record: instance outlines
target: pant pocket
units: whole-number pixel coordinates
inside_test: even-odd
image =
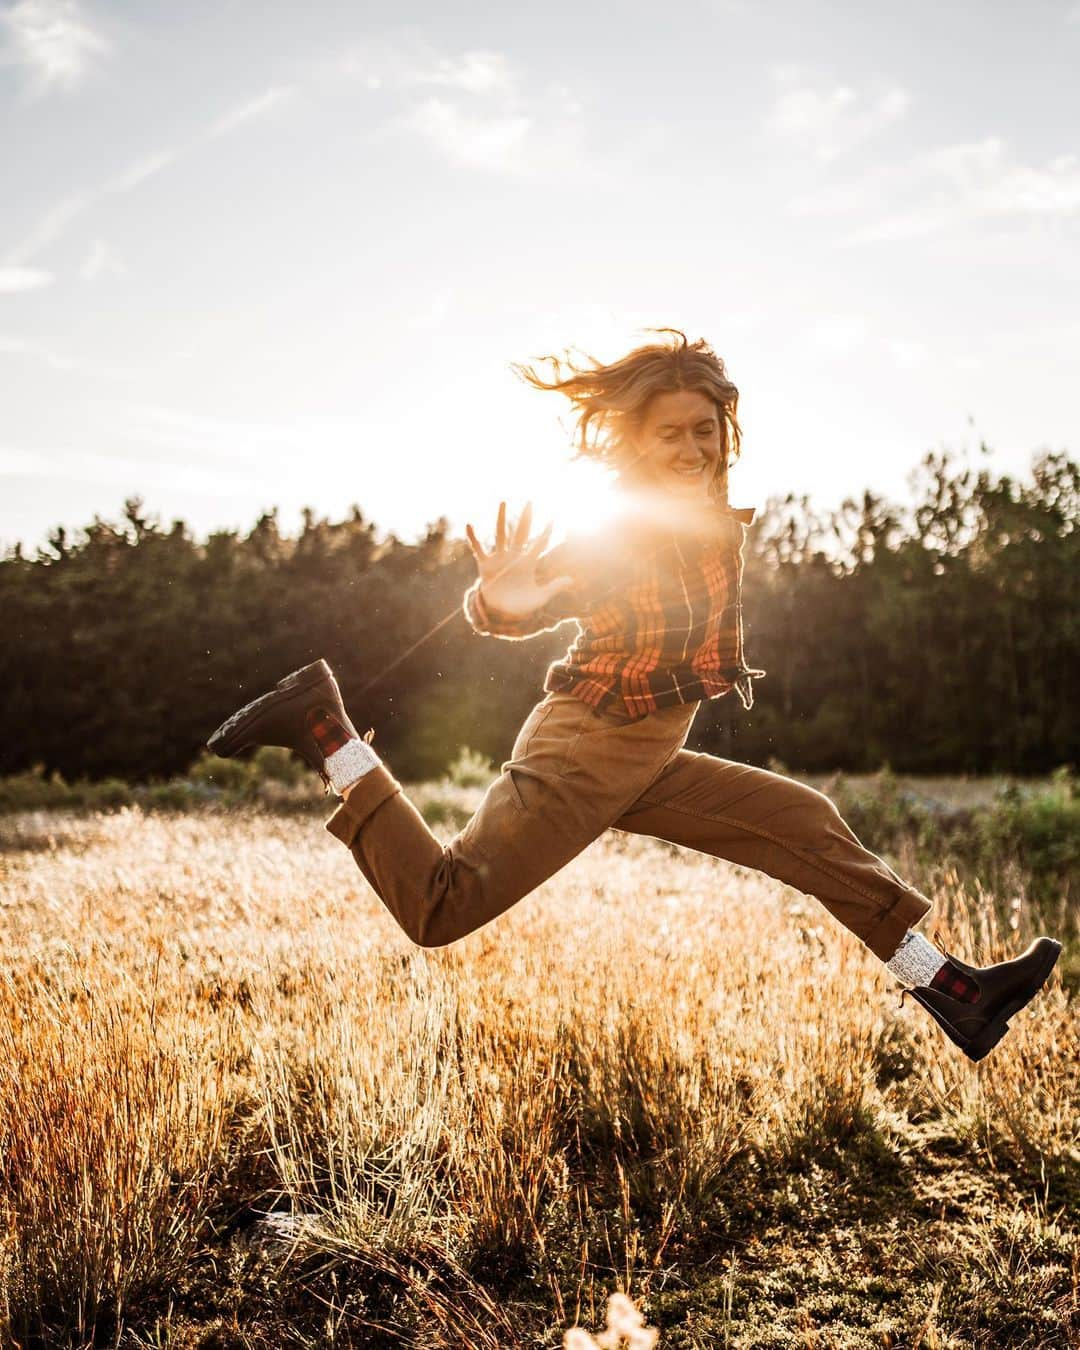
[[[552,705],[545,700],[537,704],[529,714],[520,729],[514,743],[511,753],[512,760],[520,760],[527,754],[534,739],[552,711]]]

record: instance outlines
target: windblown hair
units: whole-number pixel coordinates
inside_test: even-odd
[[[691,343],[680,329],[662,328],[646,331],[670,335],[668,340],[639,346],[620,359],[605,365],[588,355],[584,359],[592,365],[576,364],[568,352],[561,358],[553,355],[537,358],[538,362],[551,362],[551,379],[545,379],[533,366],[513,363],[511,369],[535,388],[561,392],[572,402],[576,415],[575,443],[579,454],[625,475],[635,460],[629,437],[641,426],[649,400],[658,393],[688,390],[704,392],[715,403],[725,452],[724,471],[740,454],[741,432],[737,419],[738,390],[728,377],[723,362],[702,338]]]

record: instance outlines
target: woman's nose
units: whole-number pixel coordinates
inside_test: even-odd
[[[697,459],[700,453],[697,443],[692,433],[687,431],[685,435],[680,438],[678,443],[679,453],[679,457],[685,459]]]

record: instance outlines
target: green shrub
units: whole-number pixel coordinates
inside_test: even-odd
[[[837,806],[842,816],[863,843],[872,850],[895,852],[903,840],[914,839],[921,847],[932,848],[941,843],[941,819],[926,801],[911,791],[901,789],[890,767],[886,763],[865,788],[857,788],[840,774],[827,786],[827,792]],[[950,821],[955,813],[949,812]]]
[[[189,782],[183,779],[174,779],[164,783],[148,785],[137,790],[140,803],[146,807],[162,809],[186,809],[195,805],[201,800],[211,799],[211,794],[205,786]]]
[[[73,804],[73,792],[58,771],[46,778],[43,764],[37,764],[31,770],[0,779],[0,811],[10,812],[68,806]]]
[[[1067,892],[1071,876],[1080,868],[1080,799],[1077,795],[1075,779],[1066,765],[1053,772],[1048,785],[1025,793],[1013,782],[998,790],[992,810],[977,816],[974,833],[978,860],[985,864],[1010,858],[1029,876],[1032,891],[1041,898],[1057,898],[1056,893]]]
[[[72,792],[79,805],[93,808],[108,809],[133,804],[135,800],[135,791],[132,786],[120,779],[112,777],[96,782],[88,782],[83,780],[73,785]]]
[[[188,771],[189,781],[214,787],[227,794],[243,795],[253,791],[258,781],[258,774],[254,761],[218,757],[204,750]]]
[[[489,758],[465,746],[454,761],[448,766],[445,776],[446,781],[458,787],[487,787],[498,774]]]
[[[259,780],[281,783],[290,786],[296,786],[309,776],[311,771],[300,758],[284,747],[272,746],[261,746],[256,751],[250,763],[253,774]]]
[[[446,825],[456,830],[461,828],[470,820],[471,812],[459,803],[444,797],[432,796],[421,801],[418,808],[425,822],[432,827]]]

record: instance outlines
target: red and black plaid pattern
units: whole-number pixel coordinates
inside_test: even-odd
[[[553,552],[539,579],[567,571],[578,583],[535,614],[514,621],[491,611],[483,603],[477,582],[465,595],[465,614],[476,632],[512,639],[526,638],[571,618],[578,620],[579,634],[564,658],[548,667],[544,690],[571,692],[596,709],[621,699],[629,712],[642,715],[665,706],[717,697],[735,688],[745,709],[753,706],[752,680],[766,673],[744,665],[741,603],[742,547],[755,511],[716,507],[715,529],[705,538],[671,533],[614,535],[563,546]]]
[[[981,995],[977,982],[962,972],[948,960],[947,960],[933,977],[929,987],[958,1001],[969,1003],[977,1002]]]
[[[311,709],[307,714],[308,726],[324,758],[327,758],[345,745],[352,737],[337,718],[325,708]]]

